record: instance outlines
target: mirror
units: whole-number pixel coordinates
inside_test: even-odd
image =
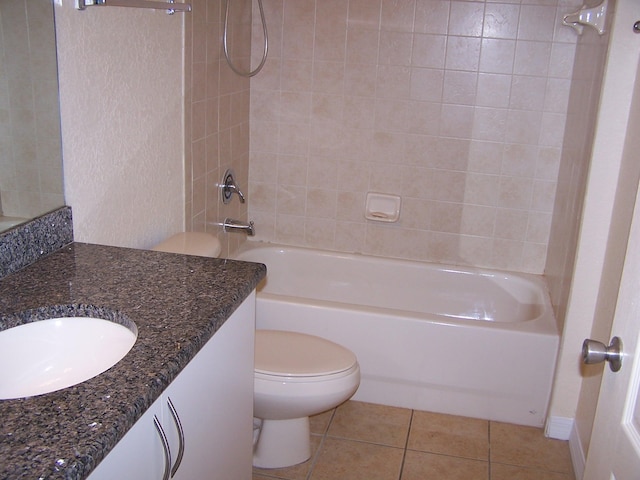
[[[0,0],[0,232],[64,205],[61,142],[54,9],[52,0]]]

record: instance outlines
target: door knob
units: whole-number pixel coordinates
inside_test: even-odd
[[[622,363],[622,341],[617,337],[612,337],[609,347],[601,342],[593,340],[587,339],[583,342],[582,350],[583,362],[586,364],[593,364],[608,361],[610,369],[614,372],[616,372],[620,370]]]

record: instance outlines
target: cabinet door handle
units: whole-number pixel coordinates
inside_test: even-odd
[[[173,477],[177,471],[182,461],[183,456],[184,452],[184,440],[185,440],[183,428],[180,419],[174,406],[170,398],[167,398],[167,402],[177,430],[179,434],[179,447],[177,457],[174,465],[171,470],[171,477]]]
[[[165,466],[163,476],[163,480],[169,480],[170,471],[171,467],[171,455],[168,441],[164,431],[156,415],[154,415],[154,424],[157,430],[162,442],[165,460]]]

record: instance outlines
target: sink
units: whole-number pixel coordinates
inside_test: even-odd
[[[48,393],[78,384],[102,373],[120,361],[132,348],[137,338],[137,330],[135,326],[129,327],[105,319],[85,317],[63,317],[36,321],[0,331],[0,399],[12,399]]]

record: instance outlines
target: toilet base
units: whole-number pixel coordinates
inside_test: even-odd
[[[253,461],[253,466],[260,468],[283,468],[301,463],[309,459],[311,455],[310,436],[309,417],[281,420],[263,420],[259,438],[254,448]]]

